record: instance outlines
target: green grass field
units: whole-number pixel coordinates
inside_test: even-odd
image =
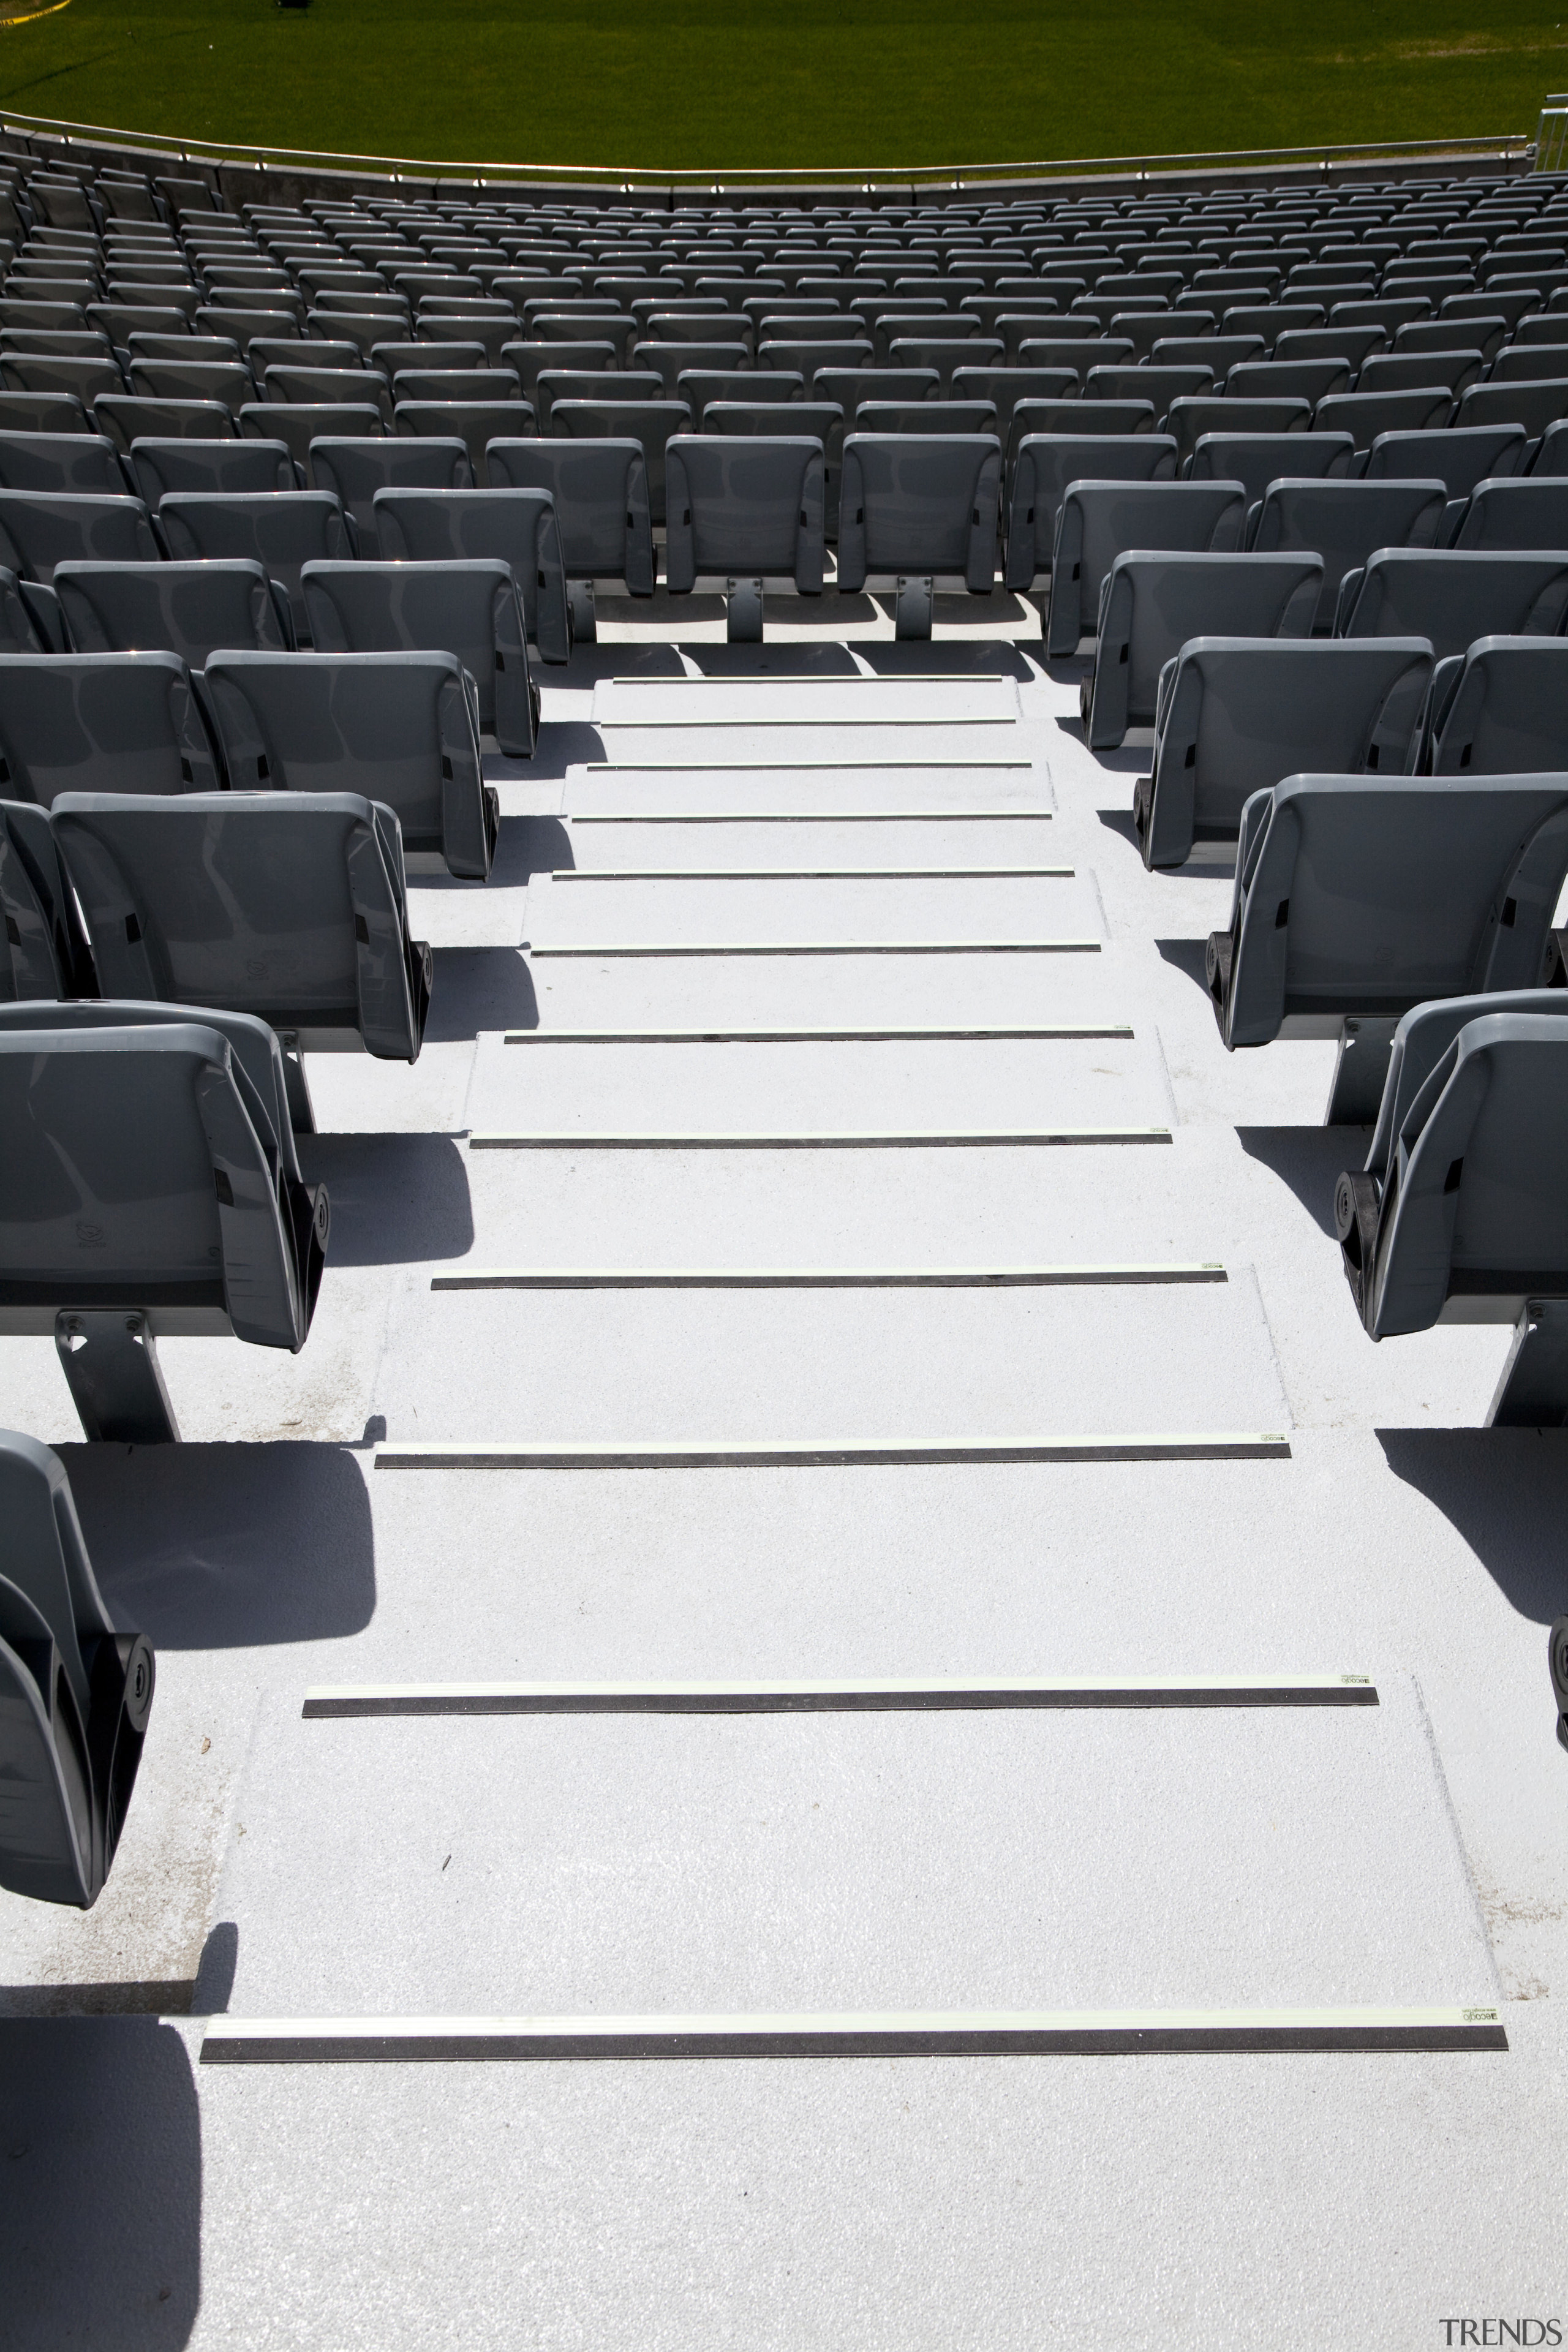
[[[258,0],[72,0],[60,13],[0,28],[0,105],[38,115],[171,135],[437,159],[669,167],[909,166],[1532,131],[1542,96],[1568,83],[1568,0],[994,0],[978,10],[942,0],[316,0],[305,14]]]

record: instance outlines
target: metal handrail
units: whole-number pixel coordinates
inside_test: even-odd
[[[1568,100],[1550,96],[1541,111],[1535,146],[1535,171],[1553,173],[1563,171],[1568,159]]]
[[[58,137],[66,143],[90,142],[212,164],[227,163],[372,172],[397,178],[453,179],[480,184],[511,179],[611,184],[620,189],[712,188],[786,182],[848,185],[868,191],[882,185],[939,184],[955,188],[993,180],[1039,180],[1089,173],[1130,173],[1141,178],[1154,171],[1315,161],[1326,170],[1332,162],[1400,156],[1530,155],[1533,148],[1527,133],[1428,141],[1409,140],[1085,158],[915,166],[742,166],[729,170],[432,160],[184,138],[5,112],[0,114],[0,134]]]

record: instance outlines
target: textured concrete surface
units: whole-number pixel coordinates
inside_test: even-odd
[[[313,1333],[297,1360],[205,1340],[163,1349],[186,1444],[160,1452],[82,1445],[48,1342],[0,1341],[0,1420],[61,1444],[109,1605],[158,1645],[161,1680],[142,1778],[111,1885],[85,1917],[0,1899],[0,2252],[7,2344],[325,2347],[876,2347],[1439,2344],[1450,2315],[1568,2315],[1562,2249],[1568,1766],[1554,1740],[1543,1634],[1567,1599],[1568,1438],[1479,1429],[1509,1334],[1459,1329],[1373,1347],[1345,1296],[1328,1207],[1362,1135],[1321,1129],[1332,1046],[1225,1055],[1202,986],[1202,940],[1228,907],[1228,860],[1146,875],[1127,814],[1143,749],[1090,758],[1076,718],[1078,664],[1043,665],[1023,607],[980,620],[940,599],[938,642],[914,660],[874,604],[771,624],[757,663],[807,660],[811,628],[851,641],[850,675],[739,680],[715,620],[660,609],[547,678],[537,760],[497,764],[505,820],[491,887],[413,877],[415,925],[437,950],[431,1035],[416,1067],[313,1056],[311,1168],[331,1189],[334,1244]],[[201,2069],[200,2013],[807,2006],[1486,2001],[1500,1994],[1510,2049],[1488,2055]],[[301,1723],[311,1683],[756,1675],[1289,1672],[1371,1673],[1376,1712],[639,1722]],[[930,1433],[1282,1428],[1289,1460],[785,1470],[378,1471],[374,1437]],[[1218,1263],[1223,1284],[1043,1290],[432,1291],[458,1269],[1191,1264]],[[1163,1145],[748,1150],[468,1148],[469,1130],[720,1132],[1109,1124],[1164,1126]],[[1081,929],[1098,953],[551,959],[538,945],[910,937],[984,940]],[[506,1045],[504,1032],[1072,1024],[1124,1025],[1130,1037]],[[1049,866],[1072,877],[548,882],[552,871]]]

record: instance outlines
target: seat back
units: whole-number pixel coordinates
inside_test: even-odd
[[[525,615],[510,566],[500,559],[469,559],[460,562],[311,562],[303,569],[302,583],[314,646],[323,652],[444,651],[454,655],[476,681],[481,726],[510,757],[532,756],[538,713],[528,659]]]
[[[1494,634],[1551,635],[1560,634],[1568,616],[1568,554],[1385,550],[1375,551],[1363,572],[1346,575],[1335,633],[1342,635],[1419,635],[1429,639],[1438,658],[1458,654],[1479,636]]]
[[[0,1009],[10,1003],[94,994],[97,986],[87,940],[46,811],[36,803],[7,800],[0,802]]]
[[[359,795],[261,793],[195,793],[179,800],[66,793],[55,808],[53,824],[86,919],[104,994],[252,1013],[274,1029],[339,1045],[356,1034],[374,1055],[411,1061],[417,1057],[428,993],[428,965],[408,939],[402,845],[393,811]]]
[[[377,490],[373,499],[378,542],[384,559],[426,561],[496,558],[510,564],[522,601],[529,631],[546,662],[564,663],[572,650],[564,567],[552,499],[548,490],[534,488],[398,488]]]
[[[1521,425],[1505,424],[1453,427],[1426,432],[1384,432],[1373,439],[1366,458],[1363,477],[1370,481],[1385,478],[1439,478],[1445,482],[1451,503],[1468,499],[1481,478],[1523,472],[1529,439]]]
[[[1568,641],[1561,637],[1486,635],[1468,646],[1436,724],[1430,762],[1434,774],[1515,774],[1568,769]]]
[[[641,443],[632,439],[609,439],[578,443],[552,438],[492,440],[487,451],[488,478],[495,487],[547,490],[552,501],[565,571],[569,578],[612,578],[623,581],[632,594],[647,595],[654,592],[654,563],[646,461]]]
[[[35,433],[0,430],[0,487],[12,490],[80,493],[116,496],[124,494],[125,478],[114,444],[102,436],[85,433]]]
[[[0,562],[22,578],[48,584],[58,563],[70,559],[122,562],[157,562],[162,552],[142,500],[124,495],[0,490]]]
[[[995,578],[1002,465],[1001,445],[993,436],[846,436],[840,495],[838,582],[841,589],[858,590],[871,573],[961,573],[972,593],[990,593]]]
[[[170,794],[216,790],[221,781],[216,755],[195,696],[185,663],[172,651],[148,651],[13,656],[5,661],[0,707],[0,787],[9,798],[48,807],[61,793]]]
[[[1116,557],[1130,549],[1232,551],[1242,547],[1247,513],[1246,493],[1237,482],[1100,481],[1090,478],[1069,484],[1060,507],[1053,560],[1047,646],[1050,657],[1064,658],[1074,653],[1081,636],[1096,625],[1100,585]]]
[[[58,568],[55,585],[70,646],[79,653],[130,652],[160,648],[178,656],[192,670],[203,668],[210,653],[221,647],[288,648],[292,641],[287,600],[279,596],[258,563],[243,559],[128,565],[69,563]]]
[[[1058,515],[1069,483],[1078,480],[1169,481],[1174,478],[1176,447],[1172,436],[1141,433],[1118,436],[1032,434],[1019,441],[1010,470],[1005,585],[1012,591],[1028,591],[1040,572],[1049,570],[1054,550]]]
[[[390,806],[397,816],[405,852],[439,853],[454,873],[483,881],[489,875],[496,831],[482,777],[477,696],[472,680],[451,653],[285,654],[234,652],[215,656],[205,675],[208,698],[234,788],[361,793]]]
[[[1095,750],[1121,743],[1130,727],[1154,723],[1160,672],[1189,639],[1199,635],[1310,636],[1321,586],[1323,563],[1317,554],[1149,554],[1132,551],[1117,556],[1101,586],[1095,664],[1089,693],[1089,740]]]
[[[1320,772],[1398,774],[1408,771],[1415,757],[1434,667],[1430,647],[1421,639],[1330,641],[1247,639],[1206,635],[1184,643],[1160,687],[1155,748],[1149,788],[1135,803],[1147,867],[1182,865],[1196,840],[1234,838],[1247,800],[1306,765]]]
[[[684,400],[627,401],[596,397],[592,399],[556,400],[551,413],[552,434],[573,438],[637,439],[643,450],[652,524],[662,527],[666,520],[664,463],[666,444],[674,434],[690,432],[695,420]]]
[[[164,497],[173,493],[200,492],[248,494],[294,489],[298,484],[293,463],[285,444],[275,440],[141,436],[131,445],[131,467],[139,493],[154,514]]]
[[[1547,551],[1568,549],[1568,478],[1540,478],[1531,477],[1484,480],[1477,485],[1453,544],[1460,550]]]
[[[820,594],[824,579],[825,484],[822,444],[806,436],[733,437],[691,435],[674,437],[667,447],[668,579],[671,593],[688,593],[700,574],[789,574],[802,593]]]
[[[1314,627],[1325,635],[1332,626],[1342,581],[1348,572],[1364,565],[1375,550],[1385,547],[1431,547],[1437,541],[1447,509],[1447,489],[1441,479],[1380,481],[1285,478],[1274,481],[1265,493],[1249,544],[1258,551],[1314,548],[1324,559],[1323,587]]]
[[[354,525],[360,554],[370,559],[392,552],[381,545],[374,502],[376,492],[387,488],[458,489],[470,488],[474,478],[466,445],[459,437],[373,436],[353,437],[321,436],[310,443],[309,467],[311,487],[333,494]]]
[[[1204,434],[1195,444],[1184,478],[1195,481],[1220,478],[1241,481],[1252,506],[1260,502],[1271,482],[1285,477],[1300,479],[1343,478],[1349,474],[1354,454],[1354,442],[1348,434],[1314,433],[1305,434],[1236,433],[1219,431]]]
[[[245,558],[259,562],[269,578],[277,579],[288,593],[296,637],[307,637],[309,626],[300,583],[301,568],[311,560],[336,560],[354,554],[352,530],[336,499],[327,491],[294,491],[262,493],[177,492],[163,497],[158,517],[173,558]]]

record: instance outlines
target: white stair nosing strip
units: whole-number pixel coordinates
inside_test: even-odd
[[[300,1720],[372,1720],[485,1715],[720,1714],[910,1711],[1046,1711],[1379,1706],[1379,1694],[1370,1676],[1360,1675],[1211,1674],[1206,1675],[974,1676],[741,1679],[725,1682],[486,1682],[310,1686],[304,1694]]]
[[[880,686],[891,688],[951,683],[966,686],[1036,684],[1036,678],[1021,682],[1011,673],[945,672],[913,672],[890,675],[863,672],[827,674],[770,672],[764,670],[753,673],[702,674],[693,676],[616,674],[598,682],[603,686],[637,688],[768,687],[776,689],[809,686],[814,692],[838,688]]]
[[[815,760],[807,758],[765,761],[737,758],[722,761],[589,761],[572,764],[586,773],[789,773],[900,771],[973,772],[1033,770],[1036,762],[1029,759],[945,759],[934,756],[924,759]]]
[[[614,1029],[502,1031],[503,1045],[681,1044],[748,1044],[909,1042],[1040,1041],[1132,1040],[1136,1033],[1130,1024],[1040,1025],[1000,1024],[944,1028],[883,1026],[862,1029],[828,1027],[774,1030],[671,1029],[638,1031]]]
[[[1154,1127],[1123,1128],[791,1133],[759,1131],[700,1132],[469,1130],[468,1150],[769,1150],[920,1149],[1118,1147],[1172,1144],[1170,1129]]]
[[[1289,1440],[1280,1433],[1185,1434],[1086,1435],[1040,1438],[877,1441],[493,1441],[480,1440],[380,1441],[374,1449],[376,1470],[451,1468],[584,1469],[910,1466],[951,1464],[1003,1465],[1290,1459]]]
[[[521,950],[536,959],[642,959],[899,955],[1100,953],[1102,945],[1098,940],[1064,938],[1058,940],[1005,940],[784,942],[616,942],[542,944],[522,941]]]
[[[791,2057],[1257,2054],[1261,2053],[1508,2051],[1509,2044],[1498,2006],[1471,2007],[1009,2011],[930,2011],[723,2015],[252,2018],[221,2014],[208,2019],[200,2053],[202,2065]]]
[[[952,823],[1047,822],[1055,813],[1047,809],[1022,808],[970,810],[945,809],[893,811],[837,810],[802,812],[773,811],[647,811],[563,813],[568,825],[613,824],[847,824],[896,823]]]
[[[479,1268],[432,1276],[431,1292],[614,1290],[729,1290],[905,1288],[909,1289],[1138,1286],[1227,1284],[1227,1270],[1216,1262],[1162,1265],[1100,1265],[980,1267],[872,1268]]]
[[[925,866],[884,868],[853,867],[711,869],[655,868],[633,869],[552,868],[547,873],[551,884],[629,882],[756,882],[820,880],[1009,879],[1075,879],[1077,870],[1070,866]]]
[[[1008,727],[1019,724],[1017,714],[972,715],[917,715],[890,713],[883,716],[796,717],[650,718],[595,716],[587,722],[594,730],[630,731],[708,730],[754,731],[808,729],[823,731],[853,729],[882,729]]]

